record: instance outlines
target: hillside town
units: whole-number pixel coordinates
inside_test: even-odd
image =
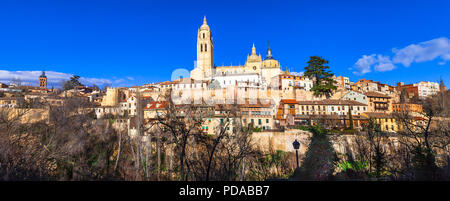
[[[17,108],[26,105],[32,107],[40,107],[42,102],[47,102],[54,106],[62,105],[65,97],[78,97],[92,103],[91,107],[98,119],[110,116],[122,116],[133,117],[142,112],[145,120],[149,122],[155,120],[164,109],[167,102],[165,94],[170,90],[171,98],[179,100],[175,104],[198,104],[206,106],[215,111],[212,116],[207,118],[202,126],[205,133],[213,134],[215,129],[223,119],[222,111],[216,111],[218,105],[238,104],[243,123],[262,130],[274,130],[301,125],[313,124],[319,121],[332,121],[335,127],[342,128],[350,124],[349,117],[351,112],[354,128],[360,130],[368,119],[374,119],[382,131],[397,132],[401,127],[392,116],[393,112],[407,111],[413,114],[417,124],[422,124],[422,109],[421,100],[439,93],[448,93],[442,79],[440,83],[425,81],[407,84],[400,82],[393,86],[372,80],[361,79],[353,82],[348,77],[332,75],[336,89],[330,97],[322,96],[315,96],[311,90],[316,80],[312,77],[291,74],[288,70],[284,70],[279,61],[272,56],[272,51],[269,44],[264,60],[257,52],[254,44],[243,66],[213,66],[213,48],[212,34],[205,17],[203,23],[198,31],[197,46],[197,66],[192,71],[190,77],[139,86],[110,88],[105,90],[81,85],[68,90],[54,89],[47,89],[47,78],[44,71],[38,79],[38,87],[30,86],[18,86],[13,83],[9,85],[1,83],[0,107],[6,107]],[[128,120],[127,129],[129,134],[135,133],[135,129]],[[141,111],[137,111],[137,103],[142,104]],[[141,98],[137,100],[138,92]]]
[[[197,56],[196,65],[189,75],[174,75],[178,79],[129,87],[106,87],[102,90],[97,86],[86,86],[79,82],[76,75],[66,82],[62,88],[48,88],[45,70],[36,80],[36,86],[24,86],[16,82],[0,83],[0,108],[17,110],[26,109],[28,113],[23,115],[27,123],[44,122],[50,125],[65,121],[55,116],[54,111],[68,118],[69,114],[54,108],[72,106],[77,108],[73,115],[82,110],[84,116],[90,115],[94,119],[112,123],[112,132],[121,134],[120,138],[138,139],[139,143],[162,139],[154,134],[160,132],[178,133],[187,139],[176,142],[187,144],[189,131],[210,136],[219,136],[234,135],[244,128],[248,129],[253,138],[259,143],[261,151],[272,149],[264,136],[271,136],[275,133],[285,136],[290,135],[289,139],[279,143],[277,150],[292,152],[291,142],[303,132],[309,132],[308,127],[319,126],[337,135],[344,134],[371,133],[369,129],[374,124],[377,131],[394,135],[398,133],[419,131],[423,128],[437,129],[442,122],[448,126],[449,116],[431,118],[425,109],[426,100],[436,96],[449,97],[449,92],[441,79],[440,83],[426,80],[415,83],[403,83],[400,79],[395,86],[373,80],[365,79],[353,80],[332,71],[332,67],[326,66],[328,61],[318,56],[312,56],[308,64],[297,64],[301,67],[306,66],[303,74],[293,73],[276,59],[276,51],[269,45],[264,56],[258,53],[255,43],[251,48],[243,65],[231,66],[215,66],[214,61],[212,33],[205,16],[197,34]],[[195,176],[194,164],[182,162],[186,154],[183,145],[180,162],[181,178],[187,178],[183,171],[190,172],[192,181]],[[158,172],[162,163],[171,168],[174,162],[163,162],[159,155],[167,151],[158,149]],[[120,158],[120,144],[112,149],[110,156]],[[145,147],[133,156],[145,157],[141,153],[154,152]],[[407,124],[400,118],[400,114],[408,114]],[[438,152],[443,156],[449,152],[449,146],[444,144],[444,153]],[[302,142],[302,153],[307,151],[307,143]],[[448,112],[448,103],[443,102],[443,108]],[[244,163],[239,163],[236,169],[242,168]],[[143,167],[144,175],[149,174],[147,169]],[[209,177],[210,163],[208,168],[207,181]],[[277,137],[267,137],[276,141]],[[338,150],[345,148],[336,145]],[[162,148],[169,150],[169,146]],[[222,179],[216,175],[215,179]],[[183,169],[188,164],[187,170]]]

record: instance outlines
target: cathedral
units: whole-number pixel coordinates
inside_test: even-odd
[[[191,78],[195,80],[219,80],[219,83],[227,84],[228,81],[231,84],[237,81],[251,81],[261,83],[269,83],[272,77],[278,76],[283,73],[280,63],[272,56],[272,52],[269,44],[265,59],[263,60],[260,54],[258,56],[254,43],[252,48],[251,55],[248,55],[244,65],[232,66],[221,66],[217,67],[214,65],[213,42],[211,30],[207,23],[206,17],[205,17],[201,26],[198,31],[197,40],[197,64],[191,72]]]

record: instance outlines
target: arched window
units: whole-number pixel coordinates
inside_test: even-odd
[[[203,33],[203,38],[205,38],[205,33]]]
[[[205,43],[205,52],[207,52],[207,45]]]
[[[201,44],[201,52],[203,52],[203,44]]]

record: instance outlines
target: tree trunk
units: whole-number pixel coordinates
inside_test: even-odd
[[[160,155],[160,142],[159,133],[158,131],[156,138],[157,154],[157,181],[161,180],[160,179],[160,166],[161,162]]]
[[[119,127],[118,132],[119,136],[118,149],[118,153],[116,159],[115,165],[114,167],[114,171],[115,173],[118,165],[118,162],[120,158],[121,146],[122,137],[121,132],[121,120],[119,116],[119,125],[118,123]]]

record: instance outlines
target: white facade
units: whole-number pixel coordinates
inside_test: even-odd
[[[436,94],[439,92],[439,84],[435,82],[424,82],[424,81],[417,84],[418,88],[419,97],[422,98]]]
[[[120,114],[123,115],[135,116],[137,113],[137,101],[136,97],[132,96],[131,96],[125,101],[127,102],[120,102]]]
[[[254,83],[261,83],[261,77],[257,74],[233,74],[229,75],[221,76],[216,76],[212,79],[217,80],[221,87],[232,86],[236,85],[239,83],[245,82]]]
[[[347,100],[351,100],[359,102],[363,104],[368,104],[368,101],[367,96],[361,93],[353,91],[351,91],[347,93],[340,99]]]
[[[277,78],[280,79],[281,79],[281,89],[284,90],[293,90],[294,87],[300,87],[307,91],[309,91],[313,86],[313,82],[312,80],[308,78],[303,76],[285,75],[281,75]],[[272,83],[276,78],[278,77],[276,77],[272,79]]]
[[[349,108],[351,107],[352,109],[350,110],[353,116],[354,115],[361,115],[361,113],[367,112],[367,106],[358,106],[340,105],[327,105],[327,115],[348,115]]]
[[[119,107],[98,107],[100,108],[95,108],[95,111],[97,119],[99,119],[103,117],[104,115],[109,114],[115,115],[119,113],[120,109]]]
[[[339,88],[340,87],[346,89],[351,89],[350,82],[349,78],[347,77],[341,76],[337,76],[339,77],[334,77],[334,79],[337,83]]]

